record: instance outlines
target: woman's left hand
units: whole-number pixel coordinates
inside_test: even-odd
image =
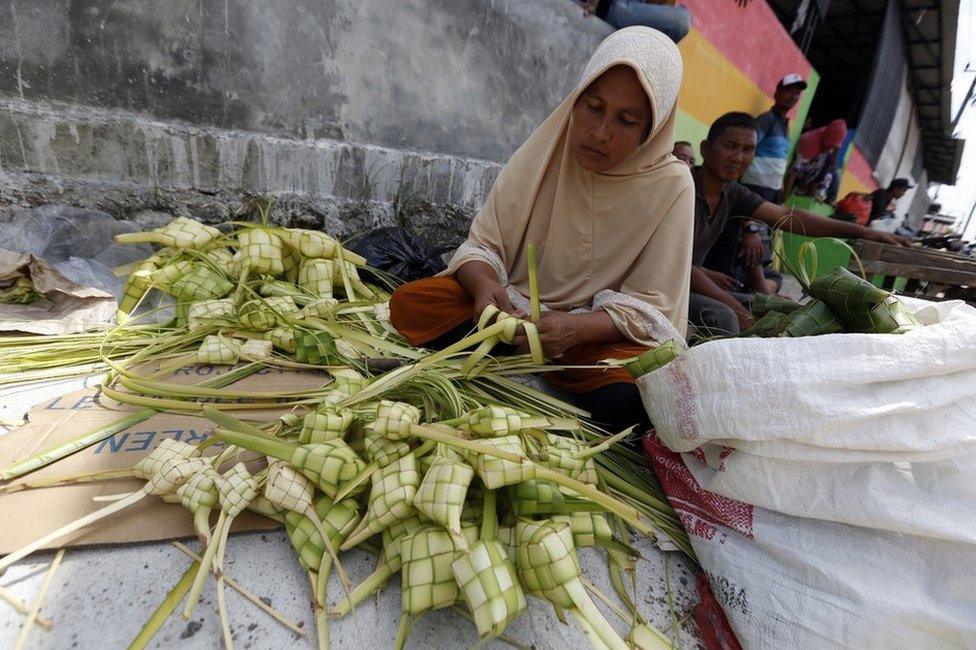
[[[556,358],[572,347],[581,343],[581,331],[579,325],[579,320],[575,315],[557,311],[546,311],[536,323],[540,338],[546,358]],[[527,350],[528,342],[524,332],[520,332],[515,338],[513,343],[522,350]]]

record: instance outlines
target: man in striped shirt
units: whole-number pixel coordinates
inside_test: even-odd
[[[807,83],[798,73],[787,74],[778,84],[774,96],[775,103],[772,109],[756,118],[759,139],[754,160],[742,179],[743,183],[766,200],[775,203],[780,203],[783,197],[780,196],[787,167],[790,145],[788,113],[798,102],[802,93],[807,87]]]

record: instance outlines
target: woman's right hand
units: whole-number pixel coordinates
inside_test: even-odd
[[[525,316],[524,312],[514,310],[505,288],[501,285],[495,272],[487,263],[477,260],[472,260],[461,265],[455,276],[457,280],[473,300],[473,319],[477,323],[487,305],[494,305],[500,310],[520,318]]]
[[[518,318],[522,318],[526,315],[523,311],[514,309],[508,296],[506,289],[497,282],[492,282],[486,281],[480,284],[474,296],[474,305],[473,318],[476,323],[488,305],[493,305],[502,311],[512,315]]]

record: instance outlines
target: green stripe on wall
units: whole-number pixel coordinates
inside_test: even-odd
[[[709,126],[704,124],[685,112],[679,109],[676,116],[676,141],[687,141],[691,143],[700,162],[699,144],[706,138]]]
[[[820,75],[811,67],[807,81],[808,85],[806,90],[803,94],[797,108],[795,116],[791,124],[791,145],[790,156],[792,157],[793,152],[801,134],[815,94],[819,85]]]

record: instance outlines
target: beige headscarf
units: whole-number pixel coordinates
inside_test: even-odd
[[[607,310],[620,331],[635,342],[652,345],[686,332],[693,233],[694,185],[686,165],[672,156],[676,116],[676,102],[682,74],[681,55],[669,37],[648,27],[629,27],[609,35],[594,52],[577,87],[513,155],[496,180],[485,205],[472,223],[468,239],[458,250],[444,274],[454,274],[461,265],[474,259],[491,264],[517,307],[525,308],[528,283],[526,244],[535,243],[538,251],[540,300],[549,308],[564,311]],[[573,108],[580,93],[606,70],[621,63],[634,69],[650,100],[653,122],[648,138],[626,162],[604,173],[588,172],[577,163],[567,143]]]

